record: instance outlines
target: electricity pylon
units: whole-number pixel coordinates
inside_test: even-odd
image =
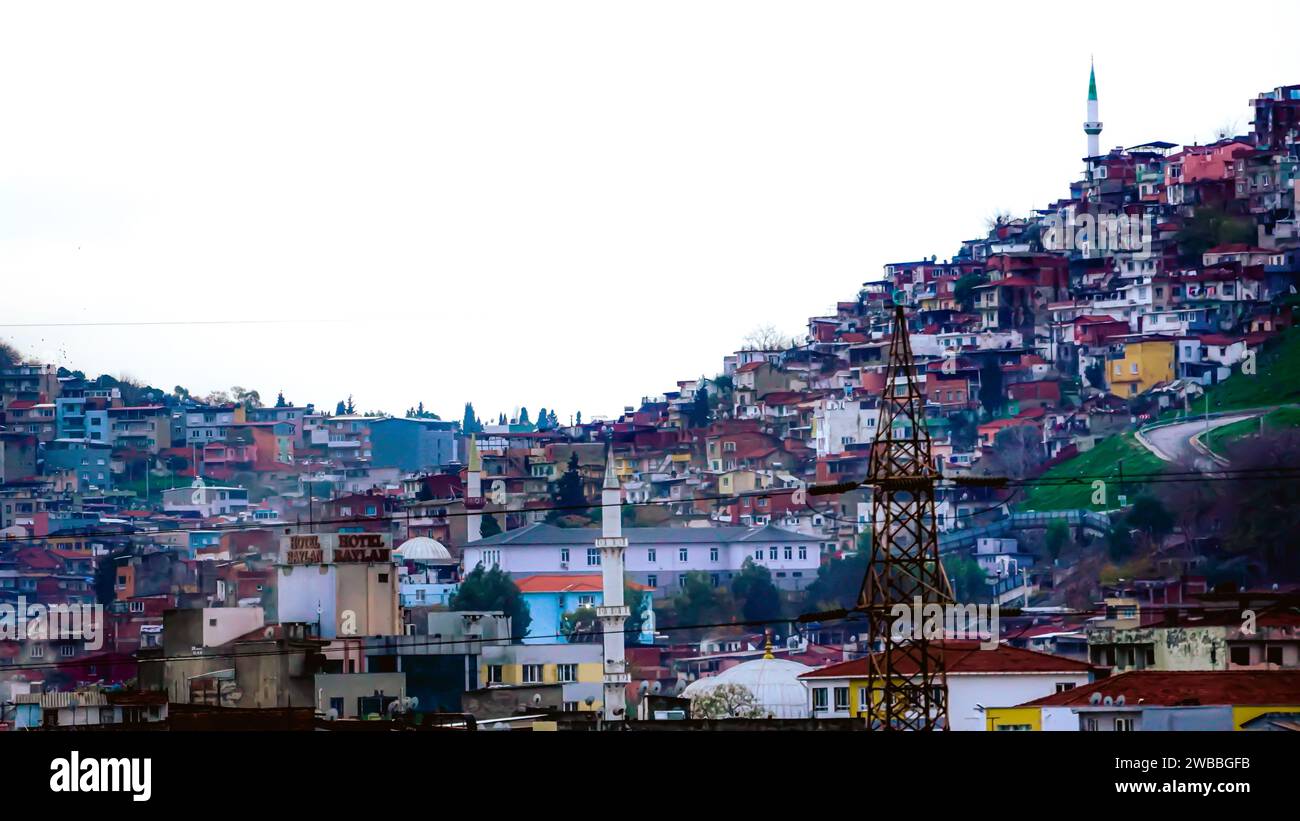
[[[911,614],[915,603],[944,606],[953,602],[952,590],[939,558],[935,513],[935,482],[939,477],[931,458],[931,444],[925,424],[923,391],[918,384],[903,305],[896,305],[885,382],[866,484],[871,485],[872,536],[869,561],[858,604],[867,614],[870,644],[868,658],[869,728],[883,730],[948,730],[948,697],[942,643],[928,638],[922,624],[903,632],[893,629],[895,605],[905,605]]]

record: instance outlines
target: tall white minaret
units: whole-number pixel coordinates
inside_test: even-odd
[[[1100,154],[1099,141],[1099,136],[1102,130],[1102,124],[1098,119],[1099,115],[1098,108],[1098,100],[1095,77],[1095,65],[1091,65],[1090,70],[1090,76],[1087,107],[1087,120],[1084,124],[1084,130],[1088,140],[1087,157],[1095,157]]]
[[[596,541],[602,567],[602,604],[597,607],[597,616],[601,626],[604,658],[603,677],[603,718],[608,721],[620,721],[626,719],[626,686],[630,680],[625,655],[624,625],[630,614],[624,599],[624,556],[628,541],[622,534],[621,487],[614,468],[612,444],[607,453],[606,469],[601,497],[602,507],[602,534]]]
[[[471,543],[481,539],[483,499],[481,480],[482,461],[476,442],[475,436],[471,435],[468,447],[467,484],[465,495],[466,501],[466,508],[473,511],[467,517],[467,529],[466,542]]]

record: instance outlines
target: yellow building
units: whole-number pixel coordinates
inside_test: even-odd
[[[484,645],[480,659],[479,680],[482,687],[553,684],[563,686],[563,708],[572,711],[602,710],[603,666],[602,645],[598,643],[548,644],[530,644]]]
[[[1116,337],[1111,341],[1117,349],[1106,358],[1107,380],[1111,394],[1122,397],[1138,396],[1161,382],[1172,381],[1175,377],[1175,341],[1169,338],[1146,336],[1142,337]]]

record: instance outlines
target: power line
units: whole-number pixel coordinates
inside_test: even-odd
[[[138,658],[107,661],[103,664],[141,664],[180,661],[197,661],[205,659],[275,656],[301,652],[301,649],[277,649],[262,651],[189,654],[151,658]],[[656,632],[669,632],[734,627],[748,627],[797,622],[799,616],[760,620],[750,620],[656,627]],[[458,639],[433,639],[422,641],[403,642],[400,647],[422,647],[490,643],[506,646],[517,644],[513,636],[500,637],[466,637]],[[8,665],[0,667],[0,673],[22,670],[47,669],[86,665],[96,661],[92,656],[78,659],[30,664]],[[338,641],[364,641],[368,639],[406,638],[403,636],[340,636],[333,639],[316,638],[290,639],[306,642],[322,642],[328,644]],[[530,639],[566,638],[568,633],[526,635]],[[583,636],[603,636],[608,630],[581,631]],[[49,641],[59,641],[59,639],[42,639]]]

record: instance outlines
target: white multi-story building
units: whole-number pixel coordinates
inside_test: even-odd
[[[852,399],[824,399],[814,409],[813,434],[817,456],[841,454],[849,445],[868,444],[874,441],[879,414],[879,407],[867,407],[868,401]]]
[[[689,572],[703,572],[718,586],[726,585],[741,570],[746,558],[768,568],[778,589],[801,590],[815,579],[820,561],[821,539],[768,526],[762,527],[629,527],[622,532],[628,543],[625,553],[625,571],[629,579],[653,588],[671,591],[681,586]],[[480,563],[487,567],[495,565],[511,575],[524,576],[545,573],[591,573],[602,569],[601,550],[593,544],[592,530],[581,528],[561,528],[541,522],[466,544],[463,561],[467,572]]]

